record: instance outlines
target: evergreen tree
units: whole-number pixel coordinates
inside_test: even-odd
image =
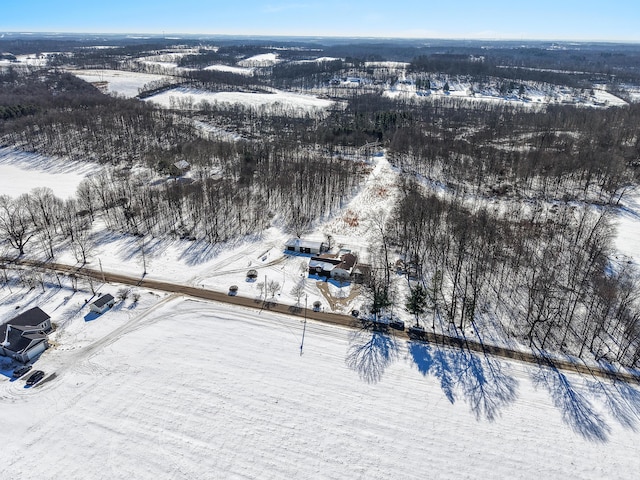
[[[427,292],[422,285],[419,284],[414,287],[410,289],[410,293],[408,294],[406,304],[405,302],[405,307],[407,311],[415,316],[416,322],[416,326],[419,326],[419,316],[425,312],[427,305]]]

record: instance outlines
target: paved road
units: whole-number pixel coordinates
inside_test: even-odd
[[[282,314],[293,315],[327,323],[353,328],[363,329],[363,323],[351,316],[324,312],[316,312],[312,310],[274,303],[266,303],[262,301],[240,296],[229,296],[228,294],[207,289],[143,278],[138,278],[110,272],[103,272],[87,268],[51,263],[45,263],[24,259],[13,260],[0,259],[3,263],[42,268],[92,278],[108,282],[143,287],[173,293],[177,293],[197,298],[227,303],[260,310],[264,309]],[[524,352],[494,345],[488,345],[476,340],[449,336],[428,331],[414,333],[395,330],[388,330],[390,334],[414,340],[420,340],[451,347],[466,349],[484,354],[552,368],[581,373],[611,380],[640,384],[640,374],[620,371],[557,359],[552,359],[529,352]]]

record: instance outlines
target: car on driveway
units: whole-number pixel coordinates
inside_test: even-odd
[[[32,366],[27,364],[19,367],[14,370],[12,374],[13,378],[19,378],[21,377],[31,370]]]
[[[31,386],[32,386],[39,382],[44,377],[45,373],[46,372],[39,370],[35,370],[29,377],[26,381],[26,385]]]

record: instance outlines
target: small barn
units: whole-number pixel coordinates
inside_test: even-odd
[[[189,171],[191,167],[190,163],[185,160],[181,160],[172,164],[169,169],[172,176],[181,176],[185,174]]]
[[[0,355],[10,357],[24,363],[28,362],[44,351],[48,346],[48,339],[47,334],[53,329],[50,320],[50,316],[38,307],[35,307],[26,311],[1,325],[0,326]]]
[[[115,298],[110,294],[105,294],[92,303],[90,305],[90,310],[98,314],[102,314],[109,309],[115,304]]]
[[[317,255],[326,250],[326,246],[323,242],[313,241],[306,240],[298,238],[293,238],[288,240],[285,244],[285,251],[287,252],[294,253],[292,252],[300,253]]]

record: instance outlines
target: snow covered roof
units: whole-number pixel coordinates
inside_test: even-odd
[[[332,263],[326,262],[319,260],[310,260],[309,265],[309,269],[312,270],[317,270],[319,267],[321,272],[322,271],[329,272],[335,268],[335,265]]]
[[[189,168],[190,168],[190,163],[185,160],[182,160],[175,162],[173,165],[177,168],[181,170],[185,170]]]
[[[306,240],[298,238],[293,238],[288,240],[285,244],[286,247],[309,248],[312,249],[321,249],[323,242]]]

